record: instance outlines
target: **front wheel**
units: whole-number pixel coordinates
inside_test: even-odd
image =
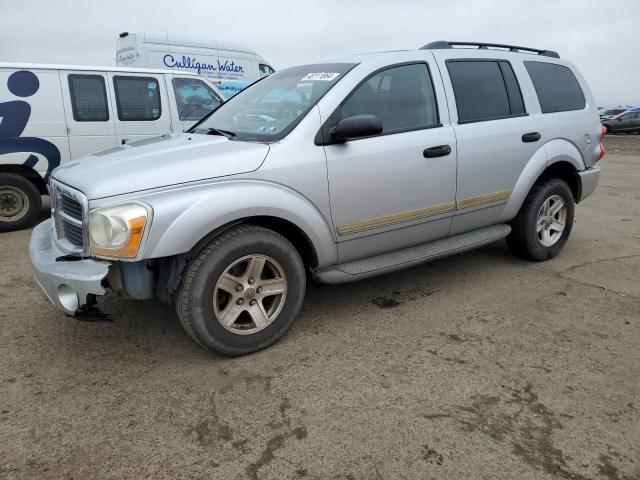
[[[258,226],[242,225],[228,230],[212,241],[198,253],[186,270],[176,298],[175,306],[180,320],[187,333],[203,347],[220,354],[234,356],[248,354],[270,346],[286,333],[296,318],[304,299],[306,277],[303,263],[297,251],[289,241],[275,232]]]
[[[7,173],[0,173],[0,232],[5,232],[23,229],[32,226],[37,220],[42,208],[41,194],[34,184],[23,176]]]
[[[555,178],[549,178],[535,185],[529,193],[517,216],[511,223],[512,231],[507,238],[508,245],[513,252],[526,259],[537,261],[543,261],[555,257],[563,247],[570,234],[574,218],[575,204],[571,190],[565,181]]]

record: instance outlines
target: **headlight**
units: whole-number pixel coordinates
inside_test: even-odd
[[[151,208],[142,204],[136,203],[98,209],[91,211],[89,221],[89,229],[91,244],[91,254],[99,257],[136,258],[140,248],[148,222],[150,222]]]

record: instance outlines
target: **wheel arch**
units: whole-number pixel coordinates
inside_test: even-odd
[[[166,257],[189,252],[231,226],[243,223],[250,223],[269,228],[287,237],[301,253],[306,264],[314,267],[334,263],[337,259],[337,250],[333,230],[325,216],[311,201],[297,192],[281,185],[262,181],[232,181],[186,190],[177,190],[166,195],[159,194],[156,198],[149,198],[148,202],[155,213],[144,254],[147,259]]]
[[[29,166],[16,164],[0,164],[0,173],[6,173],[18,175],[23,177],[30,181],[38,190],[43,195],[48,195],[47,185],[41,175],[35,170]]]
[[[582,155],[576,146],[567,140],[561,139],[554,139],[547,143],[537,150],[527,163],[514,187],[502,217],[502,221],[509,221],[516,216],[533,186],[546,178],[560,178],[568,184],[576,202],[581,198],[582,186],[578,172],[586,169]]]

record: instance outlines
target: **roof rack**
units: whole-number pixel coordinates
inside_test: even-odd
[[[455,47],[453,46],[471,46],[476,47],[479,49],[485,49],[492,48],[507,49],[511,52],[529,52],[544,56],[556,58],[561,58],[557,52],[549,50],[543,50],[525,47],[503,44],[472,42],[442,41],[434,41],[423,46],[421,49],[450,49]]]

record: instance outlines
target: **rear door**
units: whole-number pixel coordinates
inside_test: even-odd
[[[156,75],[144,73],[133,73],[126,72],[109,74],[111,92],[115,100],[116,113],[115,118],[115,127],[117,143],[124,144],[143,139],[171,133],[171,116],[164,76],[160,74]]]
[[[116,143],[116,139],[113,104],[108,87],[108,76],[106,72],[92,71],[61,71],[60,77],[64,102],[71,158],[74,159],[113,147]]]
[[[452,58],[441,52],[434,52],[439,61],[441,71],[446,76],[445,85],[449,98],[455,99],[455,104],[451,103],[451,115],[457,141],[458,161],[456,201],[456,212],[452,223],[451,234],[460,233],[499,222],[513,188],[528,161],[544,143],[541,115],[530,115],[534,107],[532,99],[528,98],[526,104],[516,73],[521,78],[525,74],[522,63],[502,58],[465,58],[465,52],[454,52]]]
[[[622,115],[616,119],[609,122],[614,126],[613,130],[619,132],[629,132],[634,130],[640,127],[639,123],[638,114],[635,112],[630,112]]]

